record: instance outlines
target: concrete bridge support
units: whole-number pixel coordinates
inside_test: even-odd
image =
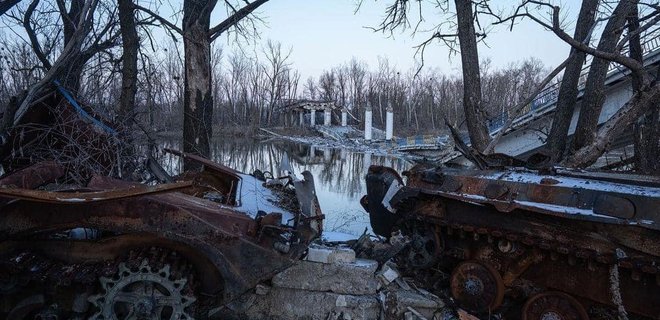
[[[326,109],[325,111],[324,109],[324,126],[330,126],[331,124],[331,110]]]
[[[388,107],[386,113],[386,140],[388,141],[392,140],[393,136],[393,111],[391,107]]]
[[[367,142],[372,140],[372,111],[369,107],[365,112],[365,121],[364,134],[364,138]]]

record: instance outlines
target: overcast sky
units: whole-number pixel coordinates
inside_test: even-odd
[[[265,19],[266,25],[261,27],[260,38],[254,46],[258,47],[269,39],[280,42],[286,48],[292,48],[291,63],[301,72],[303,80],[309,76],[317,77],[321,72],[346,62],[354,57],[369,64],[372,69],[378,66],[378,57],[386,57],[401,70],[407,70],[414,67],[419,61],[419,57],[415,57],[415,47],[430,35],[426,33],[419,33],[412,37],[410,30],[395,33],[393,38],[389,33],[378,33],[368,28],[378,26],[384,16],[386,6],[393,0],[364,0],[360,10],[355,14],[356,0],[271,0],[260,8],[259,15]],[[510,63],[533,57],[539,58],[548,67],[556,66],[568,56],[569,47],[549,32],[529,20],[519,24],[510,32],[507,26],[493,27],[487,38],[487,46],[480,44],[480,59],[491,58],[493,67],[502,67]],[[460,56],[449,57],[447,48],[437,41],[427,49],[425,57],[425,66],[438,68],[445,74],[460,74]],[[566,13],[565,22],[570,30],[579,9],[578,0],[562,4],[562,8]],[[427,28],[432,24],[452,18],[427,9],[424,13]],[[494,0],[494,6],[501,8],[513,8],[519,0]],[[226,16],[221,1],[217,6],[212,25]],[[218,39],[226,47],[227,38]]]

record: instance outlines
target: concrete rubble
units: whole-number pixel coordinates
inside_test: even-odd
[[[306,261],[302,260],[274,276],[269,284],[261,284],[254,290],[236,300],[221,310],[215,310],[212,316],[225,319],[262,319],[285,320],[303,319],[312,320],[343,319],[450,319],[454,313],[444,310],[445,304],[438,297],[420,289],[411,288],[400,275],[392,263],[380,265],[374,260],[355,258],[355,252],[347,247],[334,247],[315,245],[310,248]]]

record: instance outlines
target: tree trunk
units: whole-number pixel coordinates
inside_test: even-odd
[[[212,110],[213,106],[211,90],[211,69],[210,46],[211,41],[209,36],[210,20],[210,15],[217,1],[202,1],[186,0],[184,4],[183,31],[184,49],[185,54],[184,103],[183,151],[206,157],[210,157],[210,146]],[[189,161],[184,161],[184,170],[195,169],[200,165]]]
[[[79,49],[78,47],[76,54],[62,64],[64,65],[59,75],[55,75],[55,80],[59,80],[62,86],[74,92],[74,94],[78,92],[80,87],[80,79],[84,66],[90,57],[86,59],[82,57],[82,43]],[[84,5],[85,5],[85,0],[72,0],[69,5],[69,9],[67,12],[64,0],[58,0],[58,4],[60,11],[60,18],[63,24],[64,46],[66,46],[72,41],[76,31],[81,26],[78,26]]]
[[[490,139],[485,116],[481,107],[481,84],[479,64],[475,30],[473,20],[472,1],[468,0],[455,0],[458,24],[458,36],[460,44],[461,58],[463,77],[463,105],[472,148],[482,152],[487,146]]]
[[[639,173],[653,175],[660,175],[660,142],[660,104],[655,104],[641,117],[635,125],[634,147],[635,159],[635,168]],[[643,62],[643,55],[639,33],[638,35],[631,36],[629,41],[630,57],[640,62]],[[633,34],[639,27],[639,20],[637,7],[634,6],[628,20],[628,34]],[[643,84],[642,81],[638,75],[633,74],[632,81],[633,91],[638,93]]]
[[[595,137],[597,133],[598,122],[605,98],[605,82],[610,62],[609,60],[594,57],[590,68],[585,87],[584,95],[582,99],[581,108],[572,144],[572,153],[594,142]],[[618,4],[603,31],[597,50],[604,52],[613,52],[623,31],[624,27],[632,8],[637,5],[636,1],[630,0],[622,1]]]
[[[130,129],[133,115],[137,87],[137,65],[139,42],[136,26],[133,4],[133,0],[118,0],[118,12],[119,16],[123,50],[122,61],[122,83],[119,106],[119,116],[125,127]]]
[[[553,156],[553,161],[558,162],[562,160],[565,152],[568,132],[577,99],[579,79],[586,54],[573,48],[571,51],[571,56],[566,67],[560,87],[551,129],[547,142],[546,147]],[[582,4],[576,25],[574,37],[577,40],[583,42],[587,38],[592,27],[595,22],[595,16],[599,0],[584,0]]]

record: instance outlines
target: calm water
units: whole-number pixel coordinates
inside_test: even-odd
[[[340,149],[324,148],[282,141],[234,140],[217,140],[212,145],[212,157],[214,161],[246,173],[252,173],[255,169],[276,173],[280,172],[280,164],[288,162],[294,173],[300,177],[300,173],[307,170],[313,174],[318,198],[323,212],[326,216],[325,229],[329,231],[338,231],[356,235],[360,235],[369,225],[368,215],[359,204],[359,200],[366,192],[364,177],[370,165],[374,164],[390,166],[399,171],[408,169],[413,165],[406,160],[385,156],[378,156],[367,153],[361,153]],[[179,173],[182,168],[182,163],[180,159],[167,154],[162,156],[163,165],[173,174]],[[164,141],[161,146],[171,148],[180,149],[180,143],[173,141]]]

